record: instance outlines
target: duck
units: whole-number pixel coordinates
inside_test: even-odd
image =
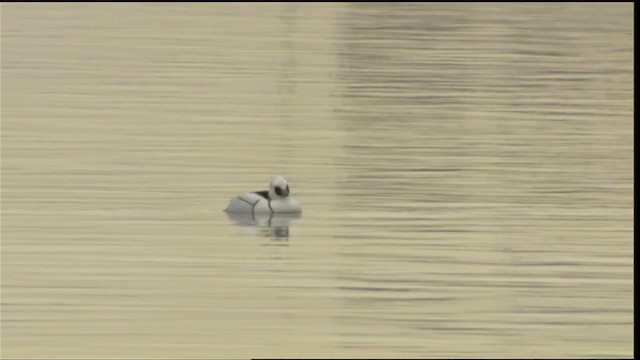
[[[301,205],[291,196],[291,189],[286,179],[281,176],[276,176],[270,184],[269,190],[249,192],[231,199],[225,211],[227,213],[262,214],[297,214],[302,213]]]

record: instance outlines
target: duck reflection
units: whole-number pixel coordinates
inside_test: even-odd
[[[239,226],[256,227],[259,234],[266,237],[269,237],[275,240],[288,240],[289,236],[289,228],[302,217],[302,213],[278,214],[226,213],[229,219],[234,223]]]

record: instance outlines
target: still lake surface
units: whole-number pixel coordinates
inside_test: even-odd
[[[2,3],[1,234],[1,346],[3,358],[57,358],[442,357],[633,357],[633,26],[633,3],[487,3],[465,4],[413,3],[217,4],[172,3],[30,4]],[[231,219],[222,211],[230,198],[246,191],[263,190],[278,173],[285,176],[305,212],[300,219]]]

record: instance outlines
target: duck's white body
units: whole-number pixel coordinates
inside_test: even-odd
[[[225,211],[232,213],[249,213],[266,214],[289,213],[299,213],[302,211],[297,201],[291,198],[283,199],[269,199],[262,196],[255,192],[250,192],[231,199],[229,204]]]
[[[272,181],[269,191],[249,192],[237,197],[231,199],[225,211],[231,213],[266,214],[295,213],[301,213],[302,209],[296,200],[291,197],[289,187],[287,181],[283,177],[279,176]]]

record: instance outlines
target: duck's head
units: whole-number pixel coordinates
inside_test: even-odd
[[[271,182],[269,190],[269,195],[270,199],[280,199],[288,197],[290,193],[290,189],[287,182],[285,178],[281,176],[278,176]]]

